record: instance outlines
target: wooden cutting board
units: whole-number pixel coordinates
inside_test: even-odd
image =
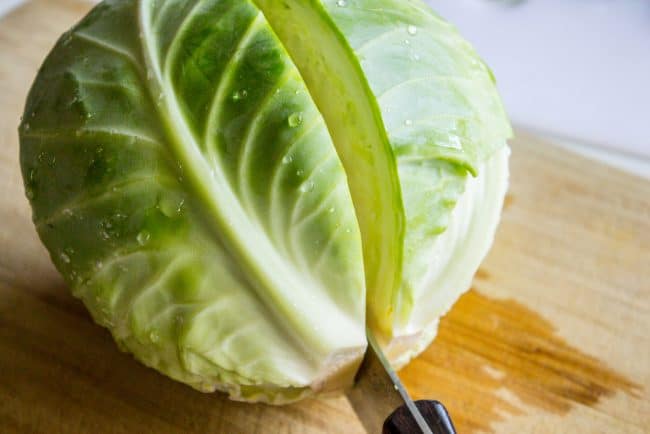
[[[415,398],[435,397],[446,403],[461,433],[650,433],[650,186],[648,182],[582,158],[522,134],[513,141],[512,179],[495,245],[473,282],[473,287],[442,321],[438,338],[428,350],[399,373]],[[93,324],[82,305],[69,294],[37,238],[31,220],[18,167],[17,127],[25,96],[38,66],[58,36],[89,9],[88,4],[77,0],[41,0],[18,9],[0,22],[0,275],[0,432],[82,433],[362,433],[361,425],[344,398],[314,399],[282,408],[230,402],[219,394],[203,394],[163,377],[118,351],[107,331]]]

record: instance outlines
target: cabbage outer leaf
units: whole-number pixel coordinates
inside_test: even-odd
[[[360,235],[344,173],[323,120],[291,60],[257,8],[242,0],[170,1],[116,1],[99,4],[78,26],[62,37],[46,61],[29,95],[21,130],[21,161],[38,231],[57,266],[100,324],[107,326],[122,346],[148,365],[203,390],[226,389],[234,398],[280,402],[298,398],[311,388],[338,387],[349,382],[365,348],[364,320],[365,294]]]

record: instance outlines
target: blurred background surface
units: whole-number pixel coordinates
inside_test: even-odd
[[[575,151],[650,179],[650,0],[426,0],[438,13],[457,26],[494,71],[507,109],[516,127],[537,133]],[[0,0],[1,16],[26,0]]]
[[[494,71],[507,109],[515,125],[545,135],[565,146],[650,178],[650,0],[426,0],[438,13],[457,26],[461,32],[473,45]]]

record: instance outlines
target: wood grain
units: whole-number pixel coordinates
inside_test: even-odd
[[[480,432],[511,433],[644,433],[650,423],[650,183],[574,155],[522,134],[513,143],[512,182],[496,244],[474,280],[474,287],[442,321],[436,343],[400,373],[415,398],[436,398],[446,403],[460,433]],[[106,331],[93,324],[82,305],[70,295],[51,264],[33,229],[18,167],[17,126],[24,99],[37,68],[57,37],[88,10],[88,4],[77,0],[39,1],[18,9],[0,23],[0,281],[0,433],[276,433],[363,432],[345,398],[315,399],[283,408],[234,403],[217,394],[206,395],[169,380],[119,352]]]

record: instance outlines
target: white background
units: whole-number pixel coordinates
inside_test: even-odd
[[[508,112],[516,125],[553,136],[560,143],[650,178],[650,0],[525,0],[521,1],[491,0],[426,0],[438,13],[457,26],[461,32],[474,46],[494,71]]]

